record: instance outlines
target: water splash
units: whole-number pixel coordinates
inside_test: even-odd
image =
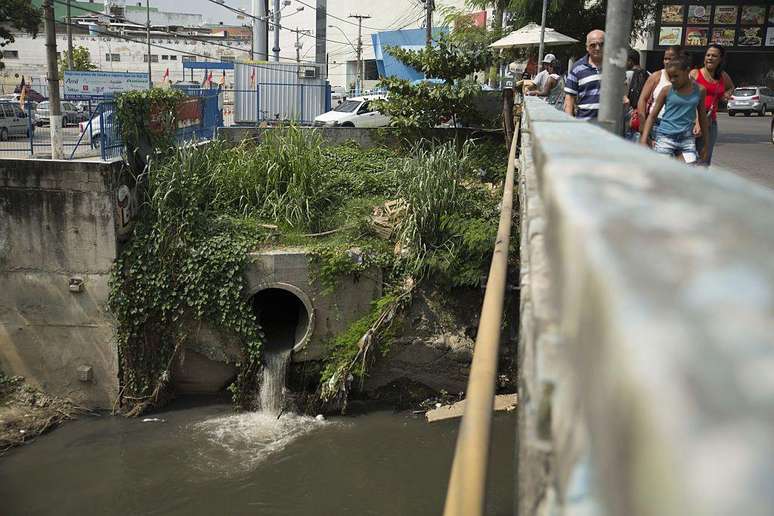
[[[193,425],[194,434],[204,438],[203,446],[198,447],[199,465],[201,470],[221,474],[230,474],[253,470],[258,465],[276,455],[302,436],[331,424],[327,421],[289,413],[280,418],[267,412],[248,412],[209,419]]]

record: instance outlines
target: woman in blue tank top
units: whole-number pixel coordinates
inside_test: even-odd
[[[647,146],[647,136],[650,132],[662,107],[665,107],[661,121],[655,133],[656,137],[653,148],[658,153],[679,157],[687,163],[697,163],[696,141],[693,132],[694,121],[698,118],[703,136],[706,140],[708,121],[704,103],[706,93],[703,87],[690,79],[689,74],[690,64],[687,56],[683,54],[671,61],[665,70],[670,80],[670,86],[664,87],[658,96],[647,120],[639,142]],[[707,146],[705,141],[700,157],[701,161],[706,161],[706,152]]]

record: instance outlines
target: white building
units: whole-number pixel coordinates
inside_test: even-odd
[[[349,15],[358,14],[372,16],[362,22],[363,59],[366,63],[366,87],[373,85],[377,80],[371,36],[375,32],[405,28],[418,28],[424,25],[424,4],[417,0],[392,0],[388,2],[364,2],[360,0],[328,0],[328,26],[327,31],[328,77],[333,89],[346,88],[355,82],[357,69],[358,22]],[[219,39],[217,27],[210,36],[211,43],[190,40],[184,41],[156,30],[152,31],[151,68],[153,81],[159,81],[168,67],[172,81],[192,79],[190,75],[183,77],[183,59],[204,60],[204,55],[214,61],[249,58],[250,42],[224,36]],[[93,62],[102,70],[147,72],[147,48],[141,26],[136,26],[139,31],[126,36],[139,41],[133,42],[96,33],[73,35],[73,45],[87,47]],[[293,0],[281,10],[280,61],[313,61],[315,57],[315,0]],[[46,60],[43,33],[34,40],[27,35],[16,35],[16,41],[3,49],[5,69],[0,72],[0,89],[8,90],[18,83],[22,74],[36,86],[45,83]],[[195,21],[202,28],[201,15],[182,13],[171,13],[152,10],[151,25],[155,25],[154,12],[159,21],[166,26],[184,22],[188,25]],[[127,3],[123,14],[131,23],[144,24],[137,3]],[[227,19],[231,14],[225,8],[212,4],[212,9],[206,16],[212,20]],[[464,0],[436,0],[438,9],[448,6],[464,8]],[[68,47],[64,33],[57,35],[57,48],[60,52]],[[269,50],[273,47],[274,33],[270,25]],[[201,81],[204,72],[196,71],[192,80]],[[252,21],[248,15],[239,20],[247,26]],[[93,3],[94,10],[103,11],[103,4]],[[435,24],[440,24],[441,16],[436,12]],[[233,0],[224,0],[227,5],[235,6]],[[105,27],[96,27],[100,31],[105,31]]]

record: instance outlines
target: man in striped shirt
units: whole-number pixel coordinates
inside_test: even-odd
[[[596,120],[598,115],[600,94],[601,70],[605,33],[600,30],[593,30],[586,37],[586,47],[588,54],[576,62],[567,76],[565,87],[565,98],[564,111],[570,115],[582,120]]]

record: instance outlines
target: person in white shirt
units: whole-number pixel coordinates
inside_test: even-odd
[[[533,80],[537,88],[537,91],[543,91],[544,87],[550,76],[552,74],[549,68],[555,65],[556,56],[550,53],[545,55],[542,64],[543,69],[537,74]]]

